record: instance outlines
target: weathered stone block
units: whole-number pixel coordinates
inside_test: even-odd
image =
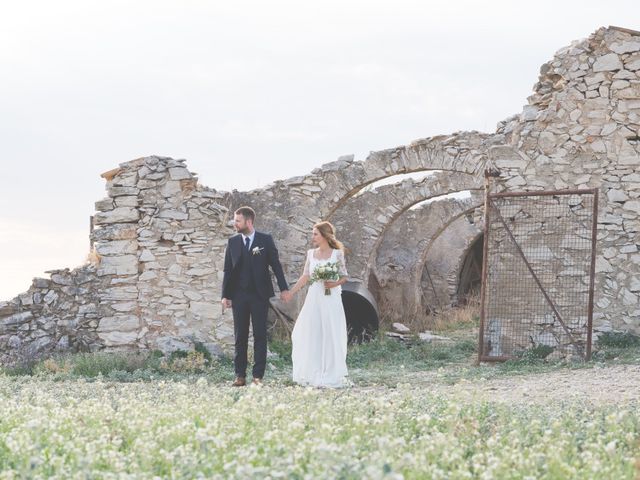
[[[214,319],[217,314],[221,313],[221,307],[217,304],[206,302],[195,302],[191,301],[189,305],[189,311],[194,314],[204,319]]]
[[[191,276],[201,276],[210,275],[217,272],[214,268],[195,268],[187,270],[186,275]]]
[[[156,341],[157,348],[166,354],[174,351],[179,350],[187,351],[192,350],[193,346],[190,342],[184,341],[186,340],[168,336],[161,336]]]
[[[640,41],[625,41],[618,43],[614,43],[609,47],[612,51],[618,54],[621,54],[640,51]]]
[[[633,55],[625,61],[625,68],[626,70],[635,71],[640,70],[640,55]]]
[[[167,209],[165,210],[161,210],[159,214],[160,219],[161,218],[165,218],[177,220],[184,220],[188,219],[188,214],[184,212],[179,211],[175,210]]]
[[[78,313],[81,315],[98,313],[97,312],[97,306],[94,304],[86,304],[84,305],[80,305],[78,309]]]
[[[100,293],[101,300],[123,301],[128,300],[136,300],[138,297],[138,291],[137,287],[133,286],[123,286],[117,287],[107,288],[101,291]]]
[[[173,168],[169,168],[169,173],[171,180],[176,180],[191,179],[192,177],[191,173],[186,169],[188,168],[180,167],[175,167]]]
[[[110,211],[97,213],[94,218],[94,223],[97,225],[119,223],[138,222],[140,214],[137,209],[129,207],[117,207]]]
[[[160,192],[163,197],[168,198],[180,193],[182,189],[181,190],[181,185],[180,181],[176,181],[170,180],[161,186]]]
[[[151,262],[156,260],[156,257],[147,249],[146,249],[141,252],[139,260],[142,262]]]
[[[50,283],[50,279],[40,278],[34,278],[33,281],[33,286],[36,288],[48,288]]]
[[[117,175],[112,181],[112,185],[115,187],[135,187],[137,182],[138,176],[136,171],[129,173],[122,173]]]
[[[137,207],[139,203],[138,197],[136,196],[119,196],[114,199],[115,206],[118,207]]]
[[[614,53],[610,53],[597,58],[593,66],[593,72],[612,71],[619,70],[623,68],[623,64],[618,55]]]
[[[106,256],[110,256],[132,254],[136,253],[138,248],[138,244],[136,240],[113,240],[113,241],[97,243],[95,244],[97,252],[101,255]]]
[[[70,275],[56,274],[52,274],[51,276],[51,280],[56,284],[61,285],[73,285],[73,280]]]
[[[105,198],[105,199],[95,202],[95,208],[97,211],[101,211],[103,212],[113,210],[114,206],[114,203],[112,198]]]
[[[133,315],[120,315],[122,316],[104,317],[99,320],[97,332],[112,332],[117,331],[124,332],[138,329],[140,326],[140,321],[138,317]]]
[[[116,186],[108,188],[108,193],[110,197],[127,196],[137,196],[140,190],[138,188],[134,187]]]
[[[157,274],[154,271],[150,270],[151,271],[146,271],[141,274],[140,273],[139,280],[142,281],[148,281],[157,278]]]
[[[130,224],[113,224],[109,225],[105,225],[93,231],[92,236],[95,242],[116,240],[133,239],[137,238],[136,230],[137,226]]]
[[[33,313],[30,311],[24,311],[26,312],[17,313],[0,319],[0,332],[6,328],[16,327],[29,321],[33,318]]]
[[[138,273],[138,260],[136,255],[120,255],[118,256],[107,256],[102,258],[97,274],[98,276],[111,275],[130,275]]]
[[[49,305],[53,304],[58,298],[58,294],[53,290],[49,290],[43,299],[46,304]]]
[[[113,347],[131,345],[135,344],[138,338],[137,332],[133,331],[129,332],[113,331],[111,332],[102,332],[98,333],[98,336],[103,342],[106,347]]]
[[[639,213],[640,211],[640,201],[636,200],[632,200],[634,201],[628,201],[624,202],[622,206],[626,210],[633,211],[631,212]]]
[[[137,305],[137,302],[127,302],[123,303],[114,303],[109,306],[114,310],[118,312],[130,312],[136,309]]]

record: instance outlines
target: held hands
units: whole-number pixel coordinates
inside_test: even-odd
[[[280,295],[280,299],[284,302],[287,303],[292,300],[293,295],[291,291],[287,290],[283,291],[282,291]]]

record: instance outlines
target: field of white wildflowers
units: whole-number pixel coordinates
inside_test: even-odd
[[[274,381],[263,387],[234,389],[221,382],[201,377],[139,381],[125,383],[104,379],[57,379],[44,376],[0,376],[0,479],[29,478],[85,479],[148,478],[335,479],[339,478],[478,479],[635,479],[640,427],[638,405],[593,405],[577,401],[552,401],[547,404],[501,404],[452,396],[430,394],[428,386],[404,384],[350,388],[338,391],[301,388]]]

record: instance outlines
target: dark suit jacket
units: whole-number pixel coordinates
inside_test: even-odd
[[[279,260],[278,251],[271,235],[256,231],[248,256],[257,292],[260,297],[266,300],[275,295],[269,271],[269,266],[275,274],[280,291],[288,290],[288,284],[285,279],[284,273]],[[225,256],[222,298],[232,299],[237,291],[240,271],[239,266],[240,260],[244,246],[241,233],[231,237],[228,241]],[[253,254],[254,248],[259,248],[259,254]]]

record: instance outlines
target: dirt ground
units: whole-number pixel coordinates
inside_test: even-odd
[[[550,372],[508,376],[485,379],[479,378],[470,380],[462,379],[451,385],[433,378],[419,378],[425,385],[429,384],[433,393],[478,400],[485,400],[514,403],[543,403],[549,401],[569,400],[596,403],[628,403],[640,400],[640,365],[618,365],[612,366],[577,369],[558,370]]]

